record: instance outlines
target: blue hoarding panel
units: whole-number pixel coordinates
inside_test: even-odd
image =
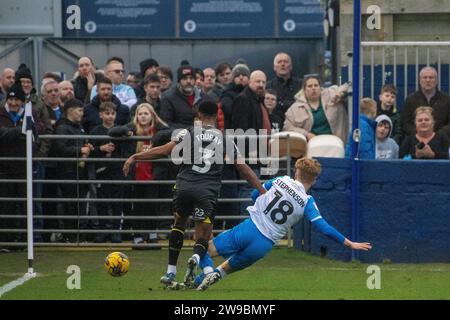
[[[274,1],[262,0],[263,1],[245,0],[184,0],[180,2],[180,37],[185,38],[271,38],[275,36],[274,12]]]
[[[324,14],[324,10],[320,5],[320,0],[279,0],[279,36],[284,37],[320,38],[324,36],[323,26]]]
[[[63,37],[94,38],[175,38],[175,0],[63,0]]]

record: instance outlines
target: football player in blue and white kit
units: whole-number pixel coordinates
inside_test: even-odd
[[[354,250],[370,250],[372,247],[370,243],[362,243],[352,242],[327,223],[320,213],[313,197],[307,194],[308,190],[312,187],[321,171],[321,165],[317,160],[304,158],[297,160],[295,166],[296,170],[294,180],[288,176],[279,177],[265,183],[264,186],[267,192],[261,196],[256,189],[253,193],[254,205],[247,208],[250,217],[232,229],[224,232],[209,242],[208,255],[205,255],[200,264],[204,271],[196,280],[198,285],[197,290],[203,290],[222,279],[228,274],[248,267],[268,254],[276,243],[284,237],[292,226],[304,217],[309,220],[316,229],[336,241]],[[228,259],[213,271],[212,257],[221,256]]]
[[[204,101],[198,105],[198,118],[201,122],[202,126],[180,131],[172,137],[171,142],[159,147],[154,148],[132,155],[125,163],[123,169],[125,176],[129,173],[131,165],[138,160],[152,160],[170,155],[177,145],[184,146],[181,166],[177,175],[176,192],[174,196],[175,218],[169,238],[169,260],[166,274],[161,277],[161,283],[170,289],[176,290],[186,287],[191,287],[195,277],[195,271],[200,261],[207,252],[208,242],[211,237],[221,184],[223,166],[227,159],[233,163],[238,172],[254,187],[262,193],[266,192],[257,176],[241,157],[238,149],[233,140],[227,138],[216,127],[218,107],[214,102]],[[197,241],[194,245],[192,257],[188,261],[188,265],[183,284],[176,282],[177,264],[180,252],[183,246],[184,234],[189,218],[192,214],[195,225],[194,237]]]

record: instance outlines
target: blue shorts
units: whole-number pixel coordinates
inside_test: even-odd
[[[247,219],[230,230],[224,232],[214,238],[213,242],[219,255],[227,259],[229,258],[229,263],[233,271],[244,269],[261,259],[270,252],[273,247],[274,243],[260,232],[251,219]]]

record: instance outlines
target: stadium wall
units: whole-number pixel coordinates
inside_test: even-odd
[[[392,262],[399,263],[415,263],[450,262],[450,161],[378,161],[362,160],[360,168],[360,213],[359,217],[360,241],[372,243],[373,249],[369,252],[360,252],[360,261],[366,263]],[[351,237],[351,161],[347,159],[321,159],[323,171],[312,191],[323,217],[333,226],[346,236]],[[294,242],[295,248],[334,259],[347,261],[351,260],[351,251],[311,229],[310,223],[303,221],[294,227]]]

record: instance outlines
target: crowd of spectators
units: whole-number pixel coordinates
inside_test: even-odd
[[[294,76],[292,58],[281,51],[274,58],[273,70],[276,76],[271,80],[263,70],[252,70],[245,60],[240,59],[233,65],[225,62],[202,69],[196,68],[184,59],[177,70],[161,65],[154,59],[146,59],[140,63],[138,72],[126,72],[124,61],[119,56],[108,59],[103,69],[98,69],[91,57],[81,57],[73,80],[64,80],[55,74],[47,73],[43,76],[41,88],[35,88],[30,68],[22,64],[17,69],[7,68],[0,74],[0,152],[3,157],[25,157],[25,140],[22,130],[25,104],[31,103],[38,134],[112,136],[107,140],[85,139],[37,139],[34,143],[34,157],[74,158],[78,161],[34,161],[34,179],[61,180],[58,184],[35,183],[34,197],[71,198],[97,197],[103,199],[148,199],[171,198],[173,186],[162,184],[116,184],[111,181],[128,179],[122,175],[120,162],[86,162],[85,158],[125,158],[134,153],[168,142],[173,129],[193,127],[198,104],[203,100],[218,103],[218,128],[225,130],[229,129],[272,133],[281,131],[301,133],[307,141],[321,135],[333,135],[338,137],[346,147],[346,155],[350,157],[350,146],[354,135],[349,134],[347,99],[349,85],[323,87],[319,75],[308,75],[301,79]],[[391,84],[383,85],[377,101],[367,98],[361,100],[359,159],[449,159],[450,97],[437,89],[438,74],[435,68],[425,67],[419,73],[420,89],[407,97],[401,113],[396,106],[397,89]],[[151,230],[165,226],[155,221],[116,219],[121,216],[171,215],[171,204],[118,202],[112,201],[88,205],[77,202],[45,203],[35,202],[35,215],[85,215],[94,209],[99,216],[111,216],[111,219],[69,219],[35,220],[35,228],[75,230],[79,228]],[[177,168],[174,164],[142,162],[136,166],[131,178],[137,181],[175,179]],[[67,234],[35,234],[35,241],[111,241],[117,243],[123,241],[120,233],[100,233],[91,238],[69,231]],[[23,179],[25,175],[24,163],[20,161],[1,161],[0,179]],[[248,198],[250,186],[223,184],[222,198]],[[23,197],[25,192],[23,184],[2,184],[0,186],[0,197]],[[23,202],[4,202],[0,203],[0,213],[24,214]],[[225,203],[219,210],[219,214],[237,214],[245,212],[245,204]],[[135,232],[134,243],[155,242],[158,235]],[[233,166],[225,165],[223,179],[232,180],[240,178]],[[19,219],[0,219],[0,228],[21,227]],[[0,241],[22,241],[20,234],[0,234]],[[114,138],[147,135],[149,140],[141,141]],[[260,152],[245,149],[246,158],[258,157]],[[250,165],[257,175],[261,176],[261,162]],[[102,181],[94,184],[76,183],[77,180]]]

